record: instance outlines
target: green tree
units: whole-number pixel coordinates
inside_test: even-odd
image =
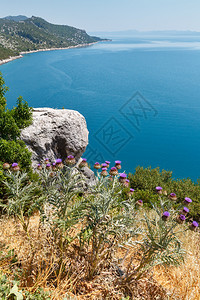
[[[5,84],[4,80],[0,72],[0,160],[1,164],[5,162],[11,163],[18,162],[23,169],[29,170],[31,165],[31,154],[26,147],[24,142],[20,138],[20,129],[24,128],[31,124],[32,120],[32,109],[27,105],[29,104],[25,101],[20,96],[17,101],[17,106],[10,110],[7,108],[5,94],[8,89]]]

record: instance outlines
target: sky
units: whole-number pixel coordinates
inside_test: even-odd
[[[200,31],[200,19],[199,15],[200,9],[200,0],[55,0],[9,0],[5,1],[1,0],[3,2],[0,6],[0,17],[4,17],[8,15],[25,15],[29,17],[33,16],[39,16],[52,23],[57,24],[65,24],[80,28],[90,32],[101,31],[110,31],[135,30],[145,31],[150,30],[189,30]]]

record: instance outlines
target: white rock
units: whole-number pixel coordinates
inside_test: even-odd
[[[21,138],[26,144],[28,148],[32,153],[32,158],[33,166],[41,162],[46,158],[54,162],[56,158],[62,158],[63,160],[69,155],[74,155],[77,161],[81,157],[85,150],[88,144],[88,131],[85,118],[78,112],[76,111],[64,109],[40,108],[33,108],[33,123],[28,127],[22,130],[21,134]]]

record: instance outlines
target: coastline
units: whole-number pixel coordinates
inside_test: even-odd
[[[10,57],[6,59],[0,60],[0,65],[2,65],[12,61],[23,57],[24,56],[20,54],[20,55],[12,57]]]
[[[62,48],[45,48],[41,49],[33,50],[28,51],[20,52],[20,55],[7,58],[7,59],[0,60],[0,65],[2,65],[17,59],[22,58],[23,58],[23,55],[26,54],[39,52],[50,51],[63,50],[77,48],[85,47],[90,46],[97,43],[102,42],[100,41],[96,41],[98,42],[94,42],[86,44],[80,44],[73,46],[66,47]],[[103,39],[102,41],[104,41]]]

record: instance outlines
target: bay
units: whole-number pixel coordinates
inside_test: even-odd
[[[1,71],[9,89],[7,94],[8,108],[13,107],[19,94],[33,107],[47,107],[73,109],[79,111],[86,119],[89,132],[89,145],[85,154],[92,165],[95,161],[110,160],[112,165],[117,158],[123,162],[123,170],[132,173],[137,165],[155,167],[159,166],[161,169],[172,170],[174,178],[184,178],[189,177],[196,181],[199,176],[200,154],[200,36],[178,36],[168,37],[150,36],[130,37],[114,36],[112,42],[102,42],[89,47],[27,54],[22,58],[0,66]]]

